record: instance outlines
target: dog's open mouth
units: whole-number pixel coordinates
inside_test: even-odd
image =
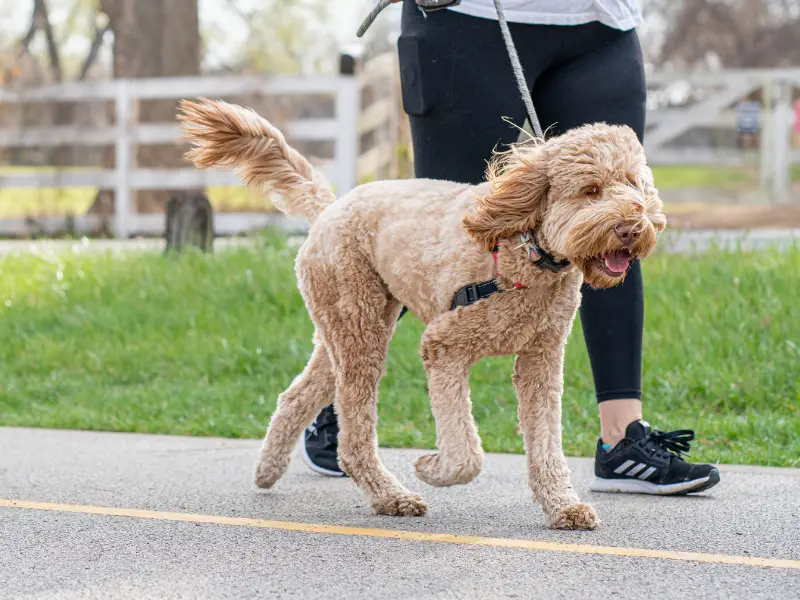
[[[597,256],[595,260],[598,267],[607,275],[614,277],[619,277],[626,273],[629,267],[632,257],[629,251],[625,250],[617,250],[615,251],[607,252]]]

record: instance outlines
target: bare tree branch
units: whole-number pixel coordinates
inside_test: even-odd
[[[107,24],[103,27],[99,27],[95,29],[95,33],[88,53],[84,60],[78,79],[80,81],[85,80],[91,68],[94,64],[99,56],[99,52],[102,47],[106,33],[110,30],[110,25]]]
[[[30,21],[30,25],[26,34],[20,43],[21,51],[24,53],[30,53],[30,45],[34,38],[38,28],[37,20],[38,10],[38,5],[35,1],[33,4],[33,9]]]
[[[657,65],[684,68],[706,65],[710,57],[714,57],[722,68],[760,68],[786,66],[800,63],[800,1],[791,0],[651,0],[663,17],[667,27],[660,50],[654,57]]]
[[[38,26],[43,29],[46,37],[48,53],[50,63],[51,71],[55,80],[59,82],[63,80],[63,73],[61,65],[59,50],[56,42],[54,33],[50,22],[48,9],[45,0],[34,0],[37,16]]]

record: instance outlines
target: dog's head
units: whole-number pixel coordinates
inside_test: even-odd
[[[585,281],[594,288],[612,287],[623,281],[631,260],[648,256],[656,247],[656,234],[664,229],[666,221],[651,170],[646,164],[644,149],[631,128],[599,123],[578,128],[539,144],[523,144],[495,157],[488,171],[488,193],[478,198],[475,210],[464,218],[463,224],[469,236],[489,249],[499,240],[530,231],[536,232],[540,245],[556,257],[568,259],[582,271]]]

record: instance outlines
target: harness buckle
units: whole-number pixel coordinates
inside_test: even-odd
[[[475,302],[480,298],[478,284],[472,283],[461,288],[454,294],[453,301],[451,305],[451,309],[454,309],[459,306],[467,306]]]
[[[467,299],[467,304],[473,303],[479,299],[479,294],[478,285],[473,283],[465,288],[466,295]]]

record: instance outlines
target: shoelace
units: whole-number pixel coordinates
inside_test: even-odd
[[[693,430],[678,430],[670,432],[662,432],[654,429],[644,441],[644,447],[654,452],[659,449],[662,456],[671,455],[681,458],[682,454],[688,454],[690,450],[690,442],[695,438],[695,434]]]

